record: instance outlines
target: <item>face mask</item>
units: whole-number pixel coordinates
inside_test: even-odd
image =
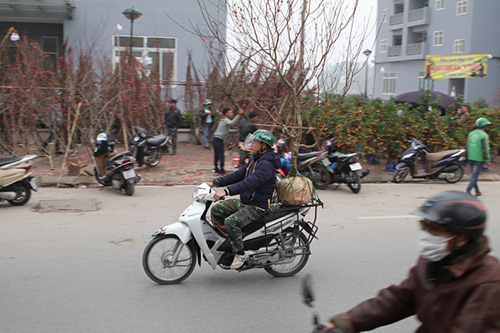
[[[447,245],[449,241],[455,237],[455,236],[447,238],[433,235],[426,231],[420,229],[417,241],[417,245],[419,254],[424,258],[430,261],[437,262],[444,258],[452,252],[446,250]]]

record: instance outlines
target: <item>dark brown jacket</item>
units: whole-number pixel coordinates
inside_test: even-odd
[[[469,252],[455,259],[450,266],[443,267],[435,280],[431,281],[427,278],[426,269],[426,259],[420,258],[415,266],[411,269],[408,277],[399,285],[393,285],[380,291],[376,297],[363,302],[347,312],[330,317],[330,321],[347,333],[371,330],[380,326],[387,325],[416,314],[421,324],[416,332],[465,332],[469,333],[476,332],[486,333],[493,332],[500,332],[500,264],[496,258],[487,254],[489,250],[487,238],[483,236],[480,246]]]

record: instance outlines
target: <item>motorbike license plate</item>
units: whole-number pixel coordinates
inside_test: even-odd
[[[351,170],[354,171],[359,170],[363,169],[362,168],[360,163],[354,163],[349,165]]]
[[[30,181],[30,185],[32,188],[32,190],[36,192],[37,190],[37,185],[33,177]]]
[[[328,158],[324,158],[322,161],[323,165],[328,166],[330,166],[331,163]]]
[[[134,168],[123,172],[123,177],[126,179],[130,179],[135,177],[136,176]]]

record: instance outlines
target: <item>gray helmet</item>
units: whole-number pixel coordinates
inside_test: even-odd
[[[203,103],[204,106],[209,105],[213,104],[212,103],[210,99],[206,99]]]
[[[421,216],[430,221],[440,224],[445,225],[452,233],[457,234],[464,233],[469,234],[471,243],[475,243],[480,239],[484,232],[487,218],[486,209],[481,202],[471,195],[465,192],[457,191],[444,191],[431,196],[420,208],[413,212],[413,214]]]

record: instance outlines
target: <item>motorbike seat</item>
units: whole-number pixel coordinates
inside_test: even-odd
[[[20,157],[13,157],[9,158],[4,158],[0,159],[0,166],[2,166],[19,161],[23,158]]]
[[[132,156],[131,152],[129,151],[123,151],[125,152],[118,153],[115,155],[111,156],[108,162],[108,163],[119,158],[122,158],[128,155]]]
[[[343,161],[347,160],[356,155],[356,153],[345,154],[341,153],[336,153],[332,155],[332,159],[333,158],[339,161]]]
[[[425,155],[425,160],[427,161],[434,162],[438,161],[442,159],[458,152],[460,152],[460,150],[444,150],[446,151],[442,151],[434,153],[429,153]]]
[[[297,161],[303,161],[317,156],[319,154],[316,152],[311,152],[309,153],[304,153],[298,154],[297,159]]]
[[[242,231],[243,237],[259,229],[267,223],[274,220],[292,213],[296,214],[300,207],[298,206],[281,206],[276,210],[272,210],[263,217],[259,218],[243,228]]]
[[[297,214],[301,206],[280,206],[278,209],[269,211],[264,217],[254,221],[246,226],[242,228],[242,238],[244,238],[248,235],[258,230],[263,227],[266,223],[292,213]],[[231,252],[231,247],[229,237],[224,242],[218,249],[220,251]]]
[[[155,146],[157,146],[164,142],[166,140],[166,136],[164,135],[158,135],[151,138],[147,139],[147,143],[150,145]]]

